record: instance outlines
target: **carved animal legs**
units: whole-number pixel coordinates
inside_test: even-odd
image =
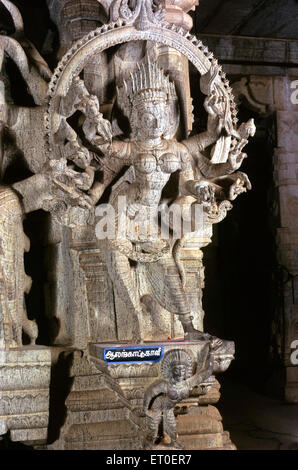
[[[31,345],[35,345],[35,342],[38,335],[38,328],[36,322],[28,319],[27,316],[26,312],[24,311],[23,323],[22,326],[25,333],[29,336]]]
[[[204,333],[199,331],[194,328],[192,320],[192,318],[189,314],[189,316],[185,316],[185,318],[182,322],[183,327],[185,334],[185,339],[189,341],[210,341],[211,343],[211,348],[214,350],[218,349],[223,343],[223,341],[222,340],[207,333]]]
[[[195,329],[193,325],[193,317],[191,316],[189,304],[185,289],[183,286],[178,269],[173,257],[163,260],[159,261],[159,266],[164,274],[164,282],[165,284],[163,293],[164,293],[167,300],[164,306],[167,309],[171,308],[171,311],[177,315],[182,324],[185,334],[185,340],[206,340],[206,334]],[[152,277],[156,274],[158,267],[156,263],[156,268],[152,266],[148,267],[152,272]]]
[[[193,324],[193,318],[191,315],[188,301],[186,293],[181,281],[180,275],[173,257],[168,257],[157,262],[150,264],[147,268],[148,279],[158,300],[164,308],[178,315],[183,327],[185,335],[185,340],[190,341],[211,341],[212,347],[215,349],[221,345],[222,341],[207,334],[200,331],[196,330]],[[160,283],[164,287],[160,290]]]
[[[36,322],[28,319],[27,316],[25,309],[23,312],[23,316],[21,320],[21,323],[17,324],[14,324],[13,327],[16,342],[19,347],[23,347],[22,337],[22,333],[23,331],[29,336],[30,340],[30,345],[35,345],[35,342],[38,335],[38,328]]]

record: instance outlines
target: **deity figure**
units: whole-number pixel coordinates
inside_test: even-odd
[[[108,425],[121,408],[118,420],[124,430],[131,425],[136,434],[126,445],[143,448],[143,419],[146,415],[151,445],[160,437],[170,436],[172,446],[178,446],[174,407],[189,396],[192,389],[206,381],[212,387],[212,375],[227,368],[233,358],[234,345],[203,332],[202,317],[203,266],[201,248],[211,242],[213,224],[221,221],[232,206],[229,202],[251,187],[248,177],[238,170],[247,154],[241,151],[255,131],[253,120],[238,126],[237,110],[231,87],[218,61],[203,43],[189,32],[192,22],[187,12],[199,2],[195,0],[47,0],[61,38],[57,67],[52,71],[31,42],[26,38],[21,13],[10,0],[0,0],[11,15],[15,29],[12,35],[0,34],[0,349],[11,397],[7,416],[0,418],[0,433],[16,431],[14,439],[39,440],[41,428],[47,434],[47,403],[40,422],[31,403],[31,383],[36,386],[26,362],[34,365],[47,354],[49,374],[51,356],[54,380],[62,362],[68,378],[74,376],[66,404],[67,418],[61,431],[57,448],[90,448],[107,444],[101,434],[103,413]],[[39,233],[38,248],[42,245],[40,264],[45,263],[45,278],[33,270],[33,284],[45,292],[44,313],[33,306],[27,314],[25,296],[31,289],[32,280],[25,271],[24,253],[30,250],[30,239],[24,234],[23,220],[30,212],[37,212],[33,228]],[[160,363],[130,364],[104,364],[104,349],[110,344],[117,349],[119,344],[136,344],[159,341],[164,355]],[[193,118],[188,68],[189,61],[201,76],[197,89],[205,96],[204,107],[208,118],[206,132],[191,135]],[[18,79],[10,81],[10,71],[6,64],[7,55],[14,62],[27,88],[31,105],[27,106],[14,101],[11,89]],[[23,397],[26,391],[31,412],[15,419],[20,410],[10,408],[14,397]],[[23,364],[17,390],[11,390],[11,356],[16,368]],[[43,325],[48,334],[45,340],[53,349],[32,347],[43,338],[37,329]],[[113,425],[115,441],[108,435],[109,446],[121,448],[116,420]],[[90,400],[99,426],[83,410]],[[49,375],[40,388],[43,392],[55,390]],[[66,371],[66,358],[75,351],[72,371]],[[23,332],[28,336],[31,347],[23,347]],[[92,388],[81,387],[78,401],[78,384],[91,382]],[[94,215],[100,217],[106,209],[108,216],[97,223]],[[97,396],[114,397],[104,404]],[[107,232],[101,230],[105,221],[109,224]]]
[[[135,317],[135,341],[143,340],[138,321],[142,307],[132,274],[131,261],[143,263],[146,282],[152,295],[162,307],[179,317],[187,340],[211,339],[215,346],[219,340],[195,329],[193,323],[179,262],[176,255],[177,241],[173,235],[164,240],[158,220],[158,212],[163,199],[163,191],[174,172],[180,176],[176,194],[169,203],[170,208],[176,205],[186,207],[191,211],[197,203],[210,208],[219,200],[232,199],[251,186],[245,174],[239,172],[223,177],[219,175],[235,172],[242,162],[244,155],[237,151],[237,161],[231,159],[226,163],[214,165],[199,152],[216,142],[222,132],[222,127],[226,125],[218,110],[222,103],[220,99],[212,95],[206,99],[205,106],[209,114],[208,131],[180,143],[172,136],[175,132],[175,104],[177,100],[175,86],[158,66],[149,61],[143,65],[118,87],[118,104],[130,124],[130,135],[128,139],[113,139],[111,124],[101,116],[97,97],[89,95],[82,82],[77,81],[77,87],[81,96],[76,105],[86,116],[82,129],[86,140],[103,154],[103,158],[98,158],[103,169],[102,181],[95,181],[89,192],[94,204],[99,200],[106,189],[126,167],[126,173],[112,188],[109,201],[116,213],[115,218],[117,237],[106,239],[106,260],[108,271],[118,294],[129,310]],[[78,161],[82,153],[77,142],[73,141],[66,144],[69,160]],[[119,202],[121,197],[126,197],[126,208],[121,208]],[[87,160],[83,166],[86,171],[91,170]],[[121,230],[124,226],[129,228],[134,225],[133,229]]]
[[[186,340],[210,339],[216,345],[218,340],[195,329],[191,310],[185,288],[185,275],[180,258],[184,238],[194,232],[192,221],[195,208],[200,206],[205,213],[216,213],[221,202],[234,199],[242,192],[250,188],[250,182],[244,173],[237,171],[246,155],[241,151],[255,131],[253,121],[243,124],[237,129],[231,112],[230,89],[214,63],[201,78],[201,90],[206,96],[204,107],[208,114],[207,131],[179,142],[175,138],[180,124],[177,88],[174,83],[149,55],[128,78],[117,77],[117,102],[112,112],[111,122],[103,118],[98,97],[90,94],[81,74],[73,74],[64,96],[55,95],[56,74],[51,78],[45,130],[40,119],[45,114],[47,84],[51,76],[51,71],[32,45],[25,38],[18,10],[7,0],[0,0],[11,12],[16,28],[16,38],[21,39],[28,57],[17,40],[4,36],[0,39],[4,49],[17,64],[37,106],[32,109],[11,105],[3,93],[3,126],[15,130],[15,139],[34,175],[5,188],[5,193],[11,194],[19,217],[16,225],[22,231],[22,215],[40,209],[51,212],[53,219],[63,226],[76,227],[82,214],[82,225],[88,225],[93,206],[102,202],[102,197],[110,191],[109,203],[115,212],[116,238],[108,237],[105,241],[106,266],[115,290],[135,321],[134,340],[138,343],[145,338],[139,321],[143,306],[134,277],[133,262],[142,267],[142,274],[147,292],[165,310],[177,315],[183,327]],[[15,342],[20,346],[22,329],[29,330],[32,343],[37,337],[36,325],[27,321],[23,305],[24,293],[30,290],[30,280],[24,273],[23,252],[28,249],[28,242],[23,233],[24,243],[18,253],[20,286],[14,287],[18,301],[17,313],[13,315],[19,333],[8,333],[16,338]],[[168,221],[169,234],[165,237],[160,217],[163,211],[169,214],[174,207],[179,207],[191,223],[180,235],[176,235],[172,219]],[[131,20],[139,13],[141,18],[158,22],[157,13],[150,2],[139,3]],[[2,268],[5,277],[14,280],[10,250],[3,247],[7,260]],[[2,324],[14,323],[6,313]],[[72,119],[78,110],[83,114],[79,119]],[[24,132],[24,123],[28,123],[31,132]],[[120,202],[125,196],[127,206],[123,209]],[[6,211],[2,210],[2,218],[7,220]],[[64,67],[58,67],[58,77]],[[9,236],[5,231],[5,236],[9,245]],[[1,169],[4,175],[6,161]],[[207,152],[211,148],[211,159]],[[3,312],[10,309],[4,306]],[[7,302],[5,293],[3,303]]]
[[[209,353],[210,349],[208,343],[204,345],[201,353],[200,360],[197,365],[197,371],[193,374],[193,365],[190,355],[185,351],[181,349],[171,350],[165,356],[161,368],[164,379],[155,382],[146,390],[143,403],[143,410],[146,416],[147,425],[150,432],[147,439],[153,444],[157,443],[161,437],[165,442],[168,436],[171,440],[170,445],[178,448],[182,447],[177,440],[178,436],[175,416],[174,411],[176,405],[184,399],[188,398],[192,389],[206,380],[211,376],[213,368],[212,357]]]

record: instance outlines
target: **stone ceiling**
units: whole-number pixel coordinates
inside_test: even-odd
[[[269,38],[277,38],[298,39],[298,0],[200,0],[200,4],[194,13],[196,34],[211,34],[251,36]]]
[[[194,18],[195,28],[196,35],[204,34],[208,35],[213,34],[223,35],[248,36],[267,38],[294,39],[298,40],[298,0],[200,0],[200,4],[196,9],[196,11],[191,13]],[[46,0],[12,0],[14,4],[20,8],[25,21],[25,25],[30,25],[34,20],[34,31],[27,31],[28,35],[36,36],[46,20],[47,12]],[[11,23],[10,18],[5,9],[0,4],[0,33],[2,29],[6,31],[9,24]]]

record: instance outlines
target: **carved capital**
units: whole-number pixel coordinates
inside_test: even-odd
[[[193,21],[190,15],[186,14],[191,10],[194,10],[197,5],[199,4],[199,0],[165,0],[165,8],[166,14],[165,18],[167,22],[172,23],[178,26],[182,26],[185,29],[190,30],[193,26]]]
[[[151,24],[160,24],[165,18],[165,12],[162,4],[159,3],[155,4],[150,0],[136,0],[134,9],[131,5],[128,0],[115,0],[111,7],[111,21],[115,21],[122,20],[129,24],[134,24],[135,27],[140,30],[145,30],[149,28]]]

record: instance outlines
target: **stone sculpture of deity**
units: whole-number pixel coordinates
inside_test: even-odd
[[[177,97],[174,83],[170,81],[163,70],[148,60],[118,86],[118,105],[128,121],[130,134],[121,139],[113,139],[111,124],[100,113],[98,99],[89,94],[82,81],[77,81],[78,98],[76,108],[86,115],[82,128],[85,139],[103,156],[98,159],[103,169],[103,177],[100,182],[93,178],[90,158],[81,159],[83,154],[77,140],[66,143],[67,157],[81,166],[90,176],[92,183],[89,193],[93,203],[97,203],[106,189],[126,167],[126,174],[112,188],[109,201],[115,212],[115,234],[106,237],[106,261],[110,277],[118,294],[135,319],[134,339],[138,342],[142,341],[142,333],[138,320],[142,307],[132,274],[131,262],[144,263],[143,275],[152,295],[163,308],[177,315],[182,324],[186,340],[197,340],[211,338],[207,334],[197,331],[194,327],[180,267],[177,247],[186,233],[181,233],[180,238],[175,237],[174,221],[169,221],[169,237],[165,239],[159,218],[163,196],[163,191],[174,173],[179,175],[178,186],[167,206],[168,210],[180,208],[191,215],[196,205],[204,205],[210,208],[219,200],[232,199],[251,186],[245,173],[237,172],[230,176],[223,176],[236,171],[245,156],[240,152],[226,163],[214,165],[199,152],[217,141],[222,131],[221,116],[213,111],[221,105],[220,98],[212,95],[206,99],[205,106],[209,114],[208,128],[206,132],[179,143],[174,137],[177,120]],[[194,231],[190,225],[188,232]],[[213,338],[214,344],[219,341]]]
[[[165,356],[161,367],[162,371],[163,379],[155,382],[147,389],[144,397],[143,408],[147,418],[147,424],[150,431],[148,439],[152,444],[156,443],[160,438],[165,441],[169,436],[171,446],[180,447],[178,440],[176,421],[174,411],[176,405],[184,399],[189,397],[191,391],[194,386],[201,383],[212,374],[213,366],[213,362],[209,352],[209,344],[205,343],[198,362],[196,373],[193,373],[193,363],[190,356],[186,351],[179,349],[169,351]]]
[[[145,448],[147,432],[151,431],[150,446],[159,438],[169,436],[173,445],[178,445],[174,408],[181,401],[191,408],[187,400],[195,386],[197,395],[208,393],[215,383],[214,374],[225,371],[233,358],[235,344],[214,337],[203,331],[202,293],[204,280],[201,248],[211,242],[213,224],[223,220],[236,197],[251,188],[248,177],[239,170],[246,155],[242,150],[255,131],[253,119],[238,126],[237,110],[231,87],[218,61],[203,43],[189,32],[193,22],[187,12],[197,4],[197,0],[47,0],[50,12],[60,34],[60,46],[55,71],[51,70],[32,43],[26,38],[21,14],[11,0],[0,0],[1,7],[11,14],[15,31],[12,35],[0,35],[0,333],[1,370],[0,387],[4,405],[0,420],[0,436],[9,432],[14,441],[47,443],[50,393],[56,400],[55,375],[61,361],[65,367],[64,382],[73,377],[66,401],[67,416],[55,448]],[[44,310],[26,308],[26,294],[30,293],[32,280],[25,270],[24,253],[30,251],[30,241],[24,231],[23,220],[32,211],[44,225],[34,222],[43,254],[36,264],[45,264],[43,278],[32,272],[33,281],[44,293]],[[204,99],[200,112],[207,117],[206,131],[192,134],[193,111],[189,80],[188,61],[201,76],[197,83],[199,97]],[[8,55],[15,64],[33,101],[29,108],[14,101],[6,61]],[[106,347],[119,354],[127,348],[143,360],[108,363],[105,355]],[[148,352],[158,350],[161,357],[148,360]],[[44,342],[39,330],[41,326],[47,334]],[[17,170],[21,159],[25,168]],[[63,407],[64,397],[56,401]],[[68,354],[73,362],[69,369]]]

